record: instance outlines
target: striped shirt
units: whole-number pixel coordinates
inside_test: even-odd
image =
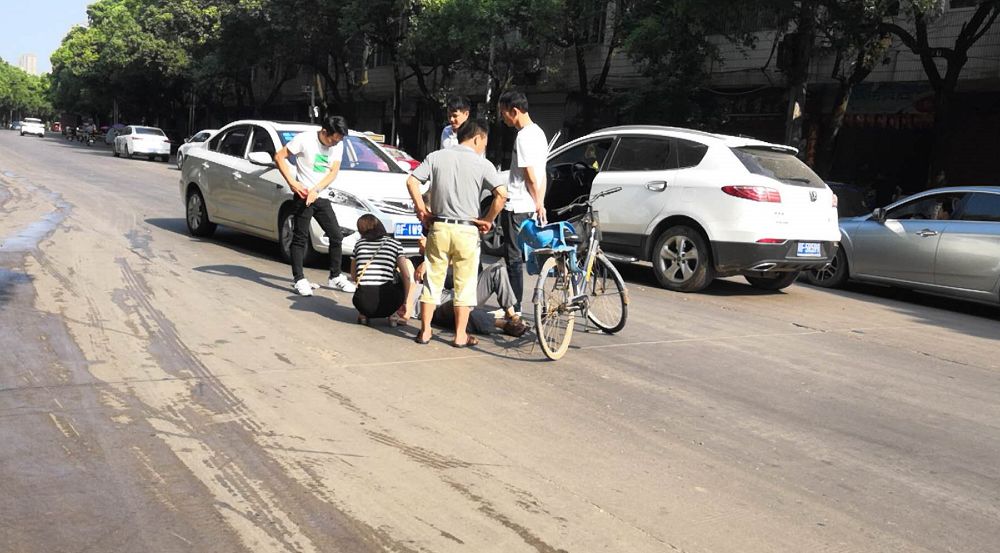
[[[398,258],[403,254],[403,247],[401,243],[390,235],[385,235],[381,239],[375,240],[359,239],[355,245],[354,252],[357,274],[362,276],[358,285],[381,285],[394,280]],[[364,268],[364,275],[360,274]]]

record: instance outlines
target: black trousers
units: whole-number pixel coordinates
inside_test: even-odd
[[[291,255],[293,278],[296,282],[304,277],[303,262],[309,238],[309,230],[311,219],[315,218],[329,239],[329,256],[330,278],[335,278],[341,274],[342,252],[341,247],[343,236],[335,213],[329,200],[325,198],[319,198],[311,205],[307,206],[304,199],[296,196],[295,203],[293,208],[294,226],[291,248]]]
[[[358,286],[353,297],[353,303],[361,315],[370,318],[379,318],[388,317],[397,311],[403,304],[405,300],[405,295],[403,283],[394,281],[378,285],[366,285]]]
[[[515,302],[514,309],[520,312],[523,294],[524,278],[524,260],[517,241],[517,235],[519,227],[523,222],[531,217],[533,213],[515,213],[511,211],[505,210],[501,212],[500,218],[502,229],[502,236],[504,247],[504,258],[511,287],[513,291]]]

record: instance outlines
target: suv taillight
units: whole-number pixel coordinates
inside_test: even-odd
[[[772,188],[761,186],[723,186],[722,191],[727,194],[736,197],[761,202],[781,203],[780,191]]]

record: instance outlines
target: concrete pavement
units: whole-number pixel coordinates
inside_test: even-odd
[[[623,268],[633,298],[628,327],[620,336],[578,333],[565,359],[548,363],[529,339],[499,338],[471,351],[450,348],[447,333],[427,347],[411,343],[415,328],[358,327],[349,296],[325,290],[309,299],[291,293],[289,268],[275,260],[273,244],[223,229],[207,241],[187,236],[173,164],[113,158],[106,148],[0,133],[0,491],[0,551],[568,551],[761,551],[991,551],[1000,540],[1000,359],[996,356],[999,314],[991,308],[865,286],[833,293],[796,284],[783,293],[760,293],[737,279],[720,281],[700,295],[661,291],[643,267]]]

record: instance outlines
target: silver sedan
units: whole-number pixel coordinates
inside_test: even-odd
[[[838,287],[849,279],[902,287],[990,304],[1000,304],[1000,187],[954,187],[933,189],[911,196],[879,209],[868,215],[840,220],[842,239],[838,254],[828,267],[807,273],[806,279],[813,284],[825,287]]]

